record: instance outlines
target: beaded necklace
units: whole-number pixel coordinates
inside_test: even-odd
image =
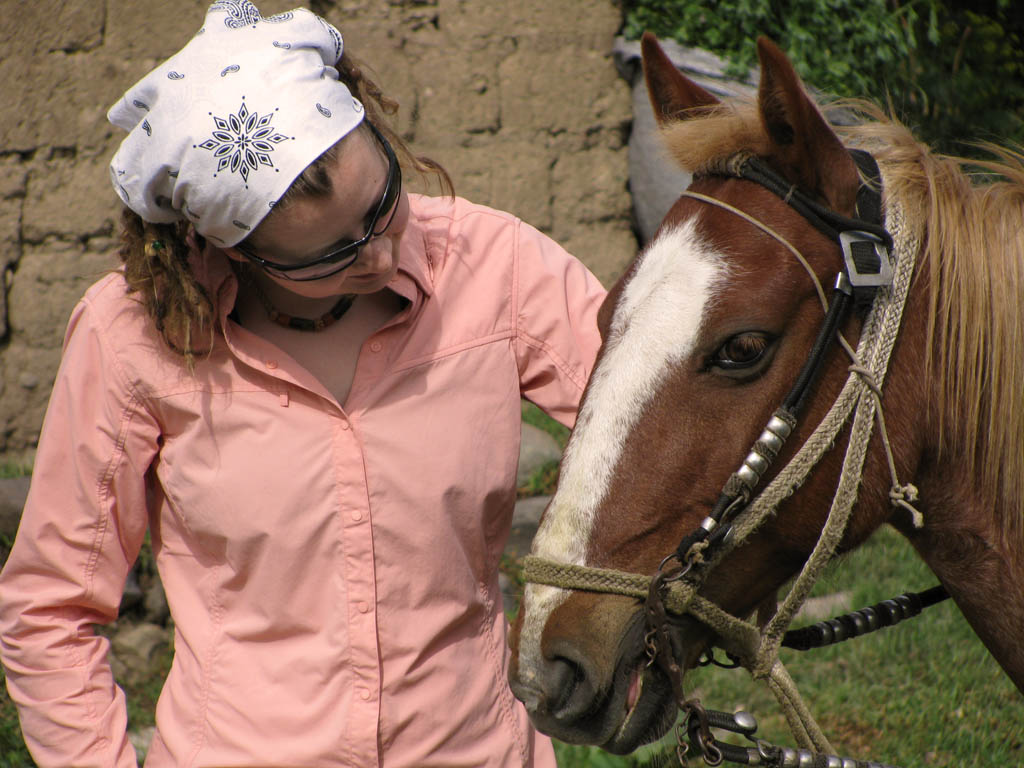
[[[315,332],[322,331],[340,319],[351,306],[356,296],[355,294],[343,294],[331,309],[319,317],[311,319],[292,316],[278,310],[266,295],[256,280],[252,280],[250,284],[259,300],[264,307],[270,320],[284,327],[302,331]]]

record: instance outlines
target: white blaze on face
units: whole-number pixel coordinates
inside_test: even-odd
[[[532,545],[532,555],[570,564],[586,565],[585,556],[596,512],[609,487],[625,439],[673,366],[688,356],[695,345],[703,314],[726,275],[725,263],[697,236],[693,218],[659,235],[641,255],[636,271],[621,293],[607,335],[603,357],[590,378],[587,394],[562,462],[558,489]],[[540,636],[549,615],[571,593],[567,590],[528,583],[524,596],[525,620],[521,630],[519,670],[524,682],[538,666],[530,660],[540,660]]]

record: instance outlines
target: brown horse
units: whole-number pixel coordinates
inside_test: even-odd
[[[695,179],[667,215],[656,236],[612,289],[599,317],[604,343],[562,463],[559,483],[531,550],[539,560],[631,574],[656,574],[678,543],[721,538],[697,536],[727,487],[740,508],[758,501],[731,480],[751,445],[764,446],[765,428],[806,363],[822,325],[824,294],[834,282],[848,294],[841,245],[792,204],[797,197],[844,220],[864,220],[858,199],[873,186],[849,149],[866,150],[881,171],[880,208],[894,241],[890,263],[905,266],[906,299],[887,369],[864,377],[877,392],[861,474],[851,478],[842,467],[856,419],[848,419],[810,472],[782,494],[778,505],[703,574],[698,595],[732,616],[746,618],[775,603],[776,592],[803,567],[816,547],[838,487],[851,486],[857,502],[836,536],[834,552],[849,551],[885,522],[904,534],[954,599],[970,625],[1019,688],[1024,689],[1024,303],[1024,164],[1018,154],[996,149],[983,184],[972,184],[959,159],[932,154],[903,127],[862,103],[860,123],[842,130],[829,124],[780,49],[763,39],[758,42],[761,76],[756,104],[725,105],[673,67],[652,36],[644,36],[643,59],[649,93],[668,151]],[[549,581],[529,584],[511,638],[510,684],[540,730],[568,742],[597,744],[621,754],[661,735],[675,719],[678,696],[663,664],[648,664],[651,629],[642,598]],[[848,348],[833,343],[824,356],[820,376],[808,387],[792,433],[755,487],[772,487],[867,363],[850,364],[849,353],[868,336],[871,292],[838,322]],[[722,634],[690,611],[667,622],[672,655],[684,670]],[[732,172],[750,158],[783,182],[778,190]],[[672,563],[675,573],[702,560],[684,546]],[[897,288],[883,285],[876,294],[891,297]]]

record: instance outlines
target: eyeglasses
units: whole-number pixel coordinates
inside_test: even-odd
[[[401,169],[393,149],[376,127],[367,120],[369,127],[383,148],[388,161],[388,172],[386,185],[383,194],[374,211],[365,235],[357,240],[343,244],[316,258],[297,264],[284,264],[265,259],[255,254],[249,247],[239,244],[235,246],[236,250],[274,276],[293,281],[311,281],[331,276],[351,266],[358,258],[359,250],[373,238],[384,234],[395,216],[401,192]]]

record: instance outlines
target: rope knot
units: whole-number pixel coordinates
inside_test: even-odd
[[[691,546],[686,555],[686,561],[694,565],[698,565],[704,563],[704,558],[703,551],[709,547],[709,541],[705,540],[696,542]]]
[[[889,495],[891,503],[895,506],[905,508],[911,515],[913,524],[916,529],[921,529],[924,525],[923,514],[912,504],[919,499],[919,492],[916,486],[911,483],[905,485],[893,484],[890,490]]]
[[[873,372],[865,366],[855,363],[848,367],[849,372],[857,375],[865,386],[880,400],[882,395],[881,389]]]

